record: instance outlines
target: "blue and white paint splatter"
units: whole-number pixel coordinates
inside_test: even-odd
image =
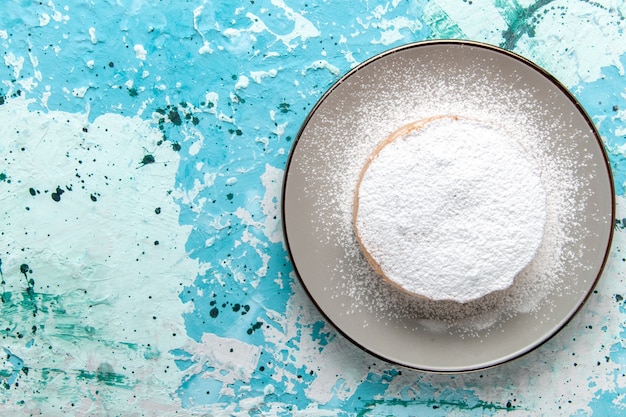
[[[626,102],[624,7],[620,2],[552,1],[475,2],[464,0],[357,2],[262,0],[219,3],[200,0],[188,2],[44,2],[8,0],[0,11],[0,48],[5,66],[0,67],[0,257],[2,346],[0,415],[138,416],[143,415],[538,415],[616,415],[625,412],[624,351],[624,221],[619,221],[612,255],[603,279],[581,314],[555,338],[523,359],[477,374],[450,376],[424,374],[390,366],[357,349],[326,324],[294,278],[280,230],[280,190],[284,167],[298,128],[322,93],[349,68],[390,47],[422,39],[450,37],[483,41],[517,51],[550,70],[576,94],[599,127],[613,164],[621,220],[623,214]]]

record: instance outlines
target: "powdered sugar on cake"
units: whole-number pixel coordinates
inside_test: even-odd
[[[324,288],[330,298],[341,304],[342,314],[360,320],[365,316],[375,316],[377,321],[394,326],[405,322],[407,331],[447,332],[466,336],[481,336],[497,330],[506,321],[521,315],[535,315],[540,324],[554,319],[543,312],[552,309],[551,296],[569,292],[567,276],[568,263],[584,269],[575,258],[581,236],[577,226],[588,211],[581,193],[588,192],[587,177],[576,175],[581,165],[587,163],[568,148],[551,139],[560,135],[564,125],[571,123],[566,113],[552,118],[550,103],[537,103],[538,92],[532,87],[513,87],[498,76],[496,70],[483,70],[483,64],[459,71],[461,76],[452,80],[444,73],[421,71],[420,66],[408,61],[402,64],[403,71],[384,73],[388,79],[384,90],[361,89],[346,102],[339,100],[320,114],[306,129],[312,138],[329,137],[329,142],[315,140],[299,142],[298,149],[308,157],[301,160],[301,169],[311,181],[304,184],[302,192],[313,197],[310,221],[322,246],[336,248],[342,255],[333,258],[328,266],[330,277]],[[537,165],[545,196],[546,218],[542,241],[532,261],[519,273],[511,286],[469,302],[439,301],[414,296],[399,290],[376,274],[364,256],[354,232],[354,197],[364,164],[383,139],[404,125],[439,115],[456,115],[497,127],[523,148]],[[451,249],[448,262],[453,263],[465,255],[459,250]],[[581,131],[570,138],[574,142],[581,140],[585,133]],[[456,152],[453,145],[447,152]],[[511,217],[511,222],[522,222]],[[441,221],[433,226],[443,226]]]
[[[427,121],[423,126],[393,135],[374,153],[362,172],[355,202],[355,226],[359,241],[369,261],[384,277],[404,291],[434,300],[450,300],[463,303],[480,298],[492,292],[510,287],[518,273],[533,259],[542,240],[546,218],[546,197],[537,165],[517,142],[496,126],[464,118],[445,117]]]

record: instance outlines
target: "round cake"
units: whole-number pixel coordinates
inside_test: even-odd
[[[370,156],[361,171],[355,193],[353,219],[356,236],[362,251],[370,265],[387,281],[410,294],[435,300],[449,300],[465,303],[511,286],[515,278],[533,259],[542,241],[546,217],[546,195],[541,180],[539,167],[519,143],[499,126],[456,116],[439,116],[418,121],[402,127],[383,140]]]

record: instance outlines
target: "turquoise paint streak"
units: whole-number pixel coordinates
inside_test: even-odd
[[[88,344],[91,348],[116,352],[118,358],[127,360],[141,354],[146,360],[159,354],[151,347],[120,341],[110,340],[105,337],[107,323],[97,327],[85,324],[85,314],[94,314],[94,310],[85,306],[94,304],[85,291],[73,291],[62,294],[49,294],[35,285],[39,272],[28,271],[28,282],[32,284],[24,288],[22,282],[26,279],[22,270],[5,270],[0,273],[2,284],[0,291],[0,351],[5,353],[0,365],[0,411],[4,406],[33,407],[49,402],[75,403],[90,395],[89,384],[97,384],[104,398],[115,395],[108,392],[110,388],[132,390],[137,384],[137,378],[123,367],[113,368],[110,364],[102,363],[93,371],[63,365],[67,359],[76,355]],[[22,359],[9,349],[13,347],[30,353]],[[21,400],[11,403],[16,396],[8,393],[22,393]],[[59,381],[63,381],[62,388],[57,390]],[[49,390],[48,385],[55,387]]]
[[[24,368],[24,361],[19,357],[4,347],[4,365],[2,369],[0,369],[0,380],[5,389],[9,388],[12,385],[16,382],[22,372],[27,374],[28,370]]]
[[[507,29],[502,33],[503,41],[500,46],[505,49],[513,50],[520,38],[524,36],[533,37],[536,24],[543,19],[543,15],[536,13],[554,1],[555,0],[541,0],[533,2],[526,7],[521,6],[517,0],[497,0],[496,4],[501,12],[501,14],[507,23]]]
[[[592,416],[604,417],[605,416],[620,416],[626,414],[626,404],[618,398],[619,392],[599,391],[595,395],[593,400],[587,405],[592,411]],[[616,379],[618,375],[615,375]],[[622,391],[621,394],[625,394]]]
[[[626,88],[626,78],[619,74],[617,67],[607,67],[602,70],[603,77],[594,82],[582,84],[572,89],[575,95],[592,118],[605,144],[613,173],[615,186],[617,195],[624,195],[626,179],[626,154],[618,150],[626,144],[626,135],[617,133],[621,129],[626,129],[626,120],[617,116],[619,111],[626,111],[626,98],[622,95]],[[622,66],[626,65],[626,55],[622,55],[620,59]]]

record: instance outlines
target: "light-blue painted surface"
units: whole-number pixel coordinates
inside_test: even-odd
[[[547,68],[573,92],[598,126],[614,169],[619,219],[623,218],[626,145],[626,7],[619,1],[503,1],[497,0],[369,1],[277,0],[221,1],[55,1],[5,0],[0,11],[0,115],[4,128],[0,143],[0,270],[3,297],[0,306],[0,346],[5,354],[0,364],[0,415],[152,416],[177,415],[392,415],[397,416],[484,415],[626,415],[626,348],[622,341],[626,317],[623,283],[626,261],[622,252],[626,221],[619,221],[609,264],[597,288],[580,314],[555,338],[521,359],[483,372],[463,375],[433,375],[389,365],[359,350],[324,321],[295,278],[280,230],[280,182],[298,130],[317,100],[343,74],[361,62],[392,47],[425,39],[458,38],[485,42],[515,51]]]

